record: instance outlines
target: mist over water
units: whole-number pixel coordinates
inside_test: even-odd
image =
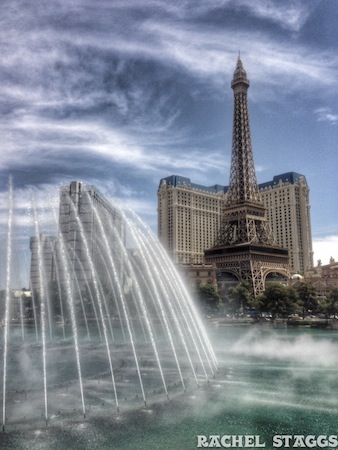
[[[326,333],[315,331],[312,333],[306,332],[300,335],[296,334],[292,335],[292,330],[286,333],[273,331],[268,331],[255,328],[245,333],[234,345],[231,350],[233,354],[242,355],[246,357],[258,357],[264,360],[275,359],[275,360],[301,362],[307,366],[324,367],[338,367],[338,342],[335,336],[327,339]]]

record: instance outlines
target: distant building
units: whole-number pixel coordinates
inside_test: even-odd
[[[9,293],[9,314],[10,320],[20,322],[29,318],[32,318],[33,314],[32,305],[32,295],[31,291],[24,289],[11,289]],[[0,290],[0,317],[5,317],[7,294],[6,290]]]
[[[287,173],[275,176],[271,182],[263,183],[259,185],[260,195],[267,211],[267,217],[269,221],[278,245],[289,249],[289,262],[290,266],[294,272],[304,274],[306,270],[313,268],[313,256],[311,226],[310,213],[309,188],[306,181],[305,176],[294,172]]]
[[[220,185],[205,186],[192,183],[189,178],[174,175],[161,179],[158,191],[158,236],[177,264],[202,264],[204,256],[204,250],[213,246],[220,226],[221,213],[225,204],[228,187]],[[274,176],[272,181],[258,185],[261,198],[267,211],[267,217],[278,245],[289,249],[290,265],[293,272],[303,273],[308,269],[313,267],[313,256],[311,232],[309,190],[305,176],[294,172]]]
[[[109,265],[106,249],[104,243],[102,229],[108,238],[109,244],[113,247],[117,239],[124,241],[125,237],[124,223],[121,215],[94,186],[88,186],[81,182],[73,181],[70,185],[61,187],[60,192],[59,231],[62,238],[69,258],[71,269],[71,276],[78,281],[81,287],[87,281],[92,280],[92,274],[89,260],[90,258],[101,280],[104,284],[109,284],[107,265]],[[86,254],[88,249],[89,255]],[[62,260],[60,264],[62,267]]]
[[[305,273],[305,277],[304,281],[314,286],[315,289],[318,296],[323,297],[328,297],[333,288],[338,287],[338,262],[333,261],[326,265],[318,265],[311,270],[309,270]]]
[[[174,262],[182,264],[200,264],[203,262],[204,250],[211,247],[214,243],[219,229],[221,213],[225,197],[225,187],[218,185],[208,187],[191,183],[190,179],[175,175],[161,179],[158,194],[158,231],[159,239],[172,256]]]
[[[52,281],[56,279],[56,256],[58,239],[54,236],[50,236],[43,234],[38,235],[30,238],[31,261],[30,270],[30,286],[32,291],[40,290],[40,270],[42,273],[42,278],[49,281]],[[41,265],[39,262],[41,259]]]
[[[181,271],[184,278],[187,286],[189,287],[191,292],[198,292],[199,288],[207,284],[217,287],[216,266],[211,264],[182,264],[181,267]]]
[[[101,283],[105,286],[109,284],[108,254],[113,248],[117,240],[125,241],[125,232],[124,223],[121,215],[94,186],[88,186],[81,182],[73,181],[70,185],[61,187],[60,192],[59,219],[59,237],[42,235],[31,238],[30,243],[31,255],[30,282],[32,290],[40,290],[40,273],[45,283],[57,280],[64,283],[67,272],[72,283],[77,283],[81,290],[87,282],[92,280],[92,272],[89,261],[91,260]],[[119,277],[121,277],[122,257],[115,252],[115,261]],[[106,248],[103,237],[105,232],[110,248]]]

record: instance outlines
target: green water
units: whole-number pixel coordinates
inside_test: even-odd
[[[17,426],[0,435],[0,449],[46,449],[53,450],[74,449],[91,450],[95,449],[142,450],[187,450],[197,448],[197,435],[260,435],[260,442],[265,442],[267,449],[272,449],[272,439],[274,435],[338,435],[338,333],[334,331],[292,330],[269,330],[241,327],[210,326],[209,333],[214,344],[221,368],[217,378],[197,389],[189,389],[187,395],[178,395],[170,400],[157,401],[146,408],[139,407],[120,414],[105,413],[89,414],[86,421],[77,416],[51,421],[48,427],[34,423],[31,428]]]

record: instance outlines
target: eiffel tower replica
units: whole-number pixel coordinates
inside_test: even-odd
[[[275,239],[266,216],[266,210],[260,197],[255,171],[252,148],[248,108],[247,91],[250,84],[239,55],[231,86],[234,92],[234,113],[231,166],[230,179],[225,206],[223,211],[219,233],[213,248],[205,250],[205,263],[216,265],[218,276],[223,273],[231,273],[240,282],[247,282],[255,298],[264,291],[266,276],[271,273],[277,273],[286,278],[290,277],[288,250],[277,246]]]

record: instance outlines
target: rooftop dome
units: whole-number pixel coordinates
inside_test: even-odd
[[[291,277],[292,280],[300,280],[304,278],[304,277],[299,274],[295,273],[297,274],[293,274]]]

